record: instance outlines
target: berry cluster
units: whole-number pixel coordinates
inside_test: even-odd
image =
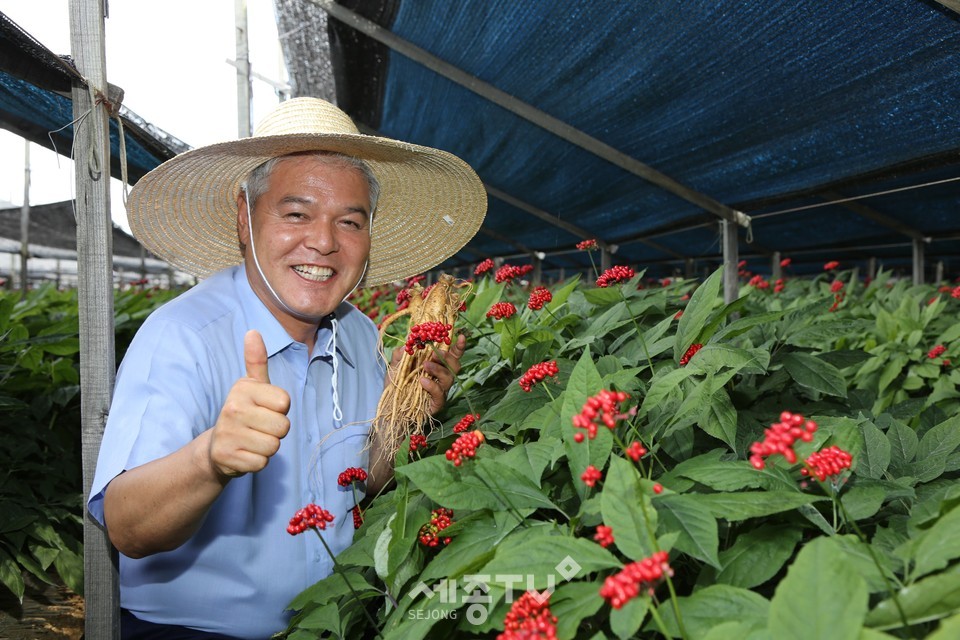
[[[658,495],[662,493],[663,489],[663,485],[659,483],[655,483],[652,488],[653,492]]]
[[[691,345],[680,359],[679,364],[681,366],[685,366],[696,353],[701,349],[702,349],[703,345],[699,343],[696,343]]]
[[[556,626],[557,618],[551,614],[549,607],[550,593],[542,594],[528,591],[515,601],[506,615],[504,621],[504,632],[497,636],[497,640],[556,640]]]
[[[828,310],[830,312],[835,312],[839,305],[844,299],[846,294],[841,291],[837,291],[839,292],[834,293],[834,302]]]
[[[680,310],[678,310],[674,316],[674,320],[678,320],[683,316],[684,312],[682,309]]]
[[[426,280],[426,274],[419,274],[412,276],[408,277],[405,279],[408,287],[412,287],[414,285]]]
[[[532,310],[541,310],[545,304],[552,301],[552,293],[545,287],[541,286],[537,286],[530,294],[527,307]]]
[[[286,531],[291,535],[297,535],[305,531],[310,528],[314,528],[318,530],[325,530],[328,523],[333,522],[334,516],[328,511],[315,504],[309,504],[298,510],[290,520]]]
[[[503,264],[495,273],[495,283],[509,282],[518,277],[525,275],[534,269],[532,265],[515,266],[507,264]]]
[[[629,395],[624,392],[619,392],[604,390],[586,400],[580,413],[572,417],[573,427],[587,430],[587,438],[592,439],[596,438],[597,428],[600,422],[612,430],[615,426],[618,419],[624,416],[618,412],[620,403],[628,399]],[[574,440],[579,443],[583,441],[584,435],[581,431],[574,434]]]
[[[467,414],[456,423],[453,428],[453,433],[462,433],[468,430],[480,417],[478,414]]]
[[[852,455],[836,446],[832,446],[812,454],[806,459],[806,466],[801,469],[801,474],[805,476],[809,476],[811,471],[816,478],[822,482],[827,478],[839,475],[845,469],[850,468],[852,461]]]
[[[559,371],[558,366],[556,361],[547,361],[532,365],[519,379],[519,384],[525,392],[531,392],[534,385],[548,377],[555,377]]]
[[[830,287],[830,291],[835,294],[840,292],[844,287],[844,283],[840,280],[834,280]]]
[[[442,507],[432,511],[430,522],[421,526],[418,536],[420,543],[427,547],[437,547],[441,541],[446,545],[451,541],[451,537],[441,537],[439,534],[453,523],[452,519],[454,514],[453,510],[447,509]]]
[[[960,299],[960,286],[957,286],[957,287],[951,290],[951,297],[956,299]]]
[[[474,275],[478,277],[481,276],[489,271],[494,268],[494,263],[492,259],[488,258],[483,261],[476,267],[474,271]]]
[[[602,480],[602,472],[593,465],[588,465],[581,477],[581,479],[587,487],[594,487],[597,481]]]
[[[937,345],[931,349],[927,354],[928,358],[933,359],[937,358],[941,356],[945,353],[947,349],[944,345]]]
[[[472,458],[476,455],[476,450],[484,441],[484,434],[479,430],[475,430],[471,432],[462,434],[445,453],[446,458],[453,462],[454,466],[460,466],[464,458]]]
[[[841,264],[837,261],[831,261],[826,263],[823,267],[824,271],[829,271],[837,269],[840,265]]]
[[[363,482],[367,480],[367,472],[361,468],[352,467],[339,474],[338,481],[339,486],[344,487],[350,486],[354,482]]]
[[[579,242],[575,245],[578,250],[586,250],[584,251],[596,250],[599,248],[596,239],[590,239]]]
[[[789,267],[793,259],[789,258],[783,258],[780,262],[780,267],[783,268]]]
[[[656,586],[665,576],[673,576],[673,571],[668,562],[668,553],[664,551],[658,551],[648,558],[626,565],[623,570],[612,576],[607,577],[600,591],[600,595],[609,602],[613,608],[620,609],[643,590],[652,596]]]
[[[511,317],[516,313],[517,309],[511,302],[498,302],[493,305],[486,315],[486,317],[491,317],[495,319],[502,319]]]
[[[598,542],[601,546],[605,548],[614,543],[613,531],[611,527],[604,525],[598,525],[593,539]]]
[[[750,448],[750,462],[756,469],[761,470],[765,468],[765,462],[764,458],[776,454],[782,455],[790,464],[794,464],[797,458],[793,445],[797,439],[807,442],[811,442],[813,434],[817,429],[816,423],[806,419],[801,415],[783,411],[780,417],[780,422],[771,424],[769,428],[764,431],[765,438],[763,442],[754,442]]]
[[[633,441],[626,450],[626,455],[636,462],[639,462],[640,458],[647,454],[648,450],[638,441]]]
[[[770,285],[769,281],[765,280],[762,276],[758,274],[753,276],[748,282],[748,286],[754,287],[758,289],[764,290],[768,289]]]
[[[775,293],[779,293],[783,291],[785,287],[785,282],[783,278],[779,278],[775,281],[774,290]]]
[[[436,321],[429,321],[410,327],[409,334],[404,349],[407,353],[412,355],[415,350],[422,350],[430,343],[434,342],[449,345],[451,344],[450,335],[451,325]]]
[[[354,530],[358,529],[362,526],[363,522],[363,516],[358,504],[351,509],[353,520]]]
[[[422,449],[426,448],[427,444],[427,439],[425,435],[419,434],[414,434],[410,436],[409,452],[413,452]]]
[[[605,288],[615,284],[626,282],[633,278],[635,274],[634,270],[626,266],[618,265],[610,268],[605,271],[598,278],[596,282],[596,287]]]

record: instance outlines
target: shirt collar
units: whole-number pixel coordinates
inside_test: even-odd
[[[252,289],[246,274],[245,265],[240,264],[233,276],[236,288],[241,304],[251,322],[251,328],[257,328],[262,335],[268,356],[272,356],[295,343],[294,339],[290,336],[270,310]],[[332,340],[332,324],[329,319],[332,315],[341,320],[354,309],[351,304],[344,302],[329,316],[322,321],[317,332],[317,351],[314,357],[332,356],[330,349]],[[338,329],[337,344],[337,351],[346,363],[353,367],[355,362],[350,354],[351,346],[340,328]]]

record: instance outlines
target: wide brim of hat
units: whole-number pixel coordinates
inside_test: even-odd
[[[380,137],[360,134],[298,134],[255,137],[215,144],[182,153],[153,169],[136,183],[127,200],[128,221],[134,236],[152,253],[178,269],[201,278],[242,261],[237,238],[237,199],[241,184],[251,170],[273,157],[314,150],[339,152],[365,160],[380,183],[380,194],[375,214],[369,262],[363,286],[376,286],[428,271],[456,253],[477,233],[487,210],[487,195],[479,178],[470,166],[451,153]]]

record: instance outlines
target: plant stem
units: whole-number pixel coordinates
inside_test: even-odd
[[[334,554],[318,529],[314,529],[320,539],[334,566],[334,571],[340,575],[365,615],[372,628],[378,637],[383,638],[383,637],[377,624],[363,603],[359,595],[353,587],[343,571],[342,565],[337,562]]]

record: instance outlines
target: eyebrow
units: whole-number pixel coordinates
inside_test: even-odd
[[[293,195],[289,195],[284,197],[280,200],[280,204],[299,204],[305,206],[315,204],[316,201],[312,198]],[[347,210],[351,212],[355,212],[363,214],[365,216],[369,217],[369,213],[363,206],[348,206]]]

